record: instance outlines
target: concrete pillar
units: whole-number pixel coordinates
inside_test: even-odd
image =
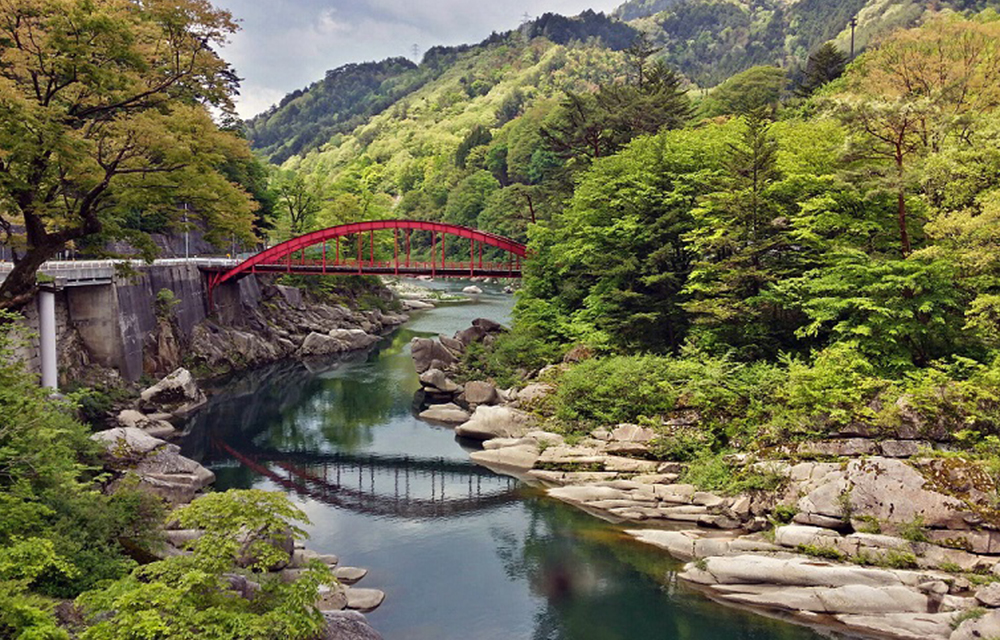
[[[58,389],[58,372],[57,363],[56,338],[55,290],[44,288],[39,291],[38,297],[39,315],[39,332],[41,375],[42,386],[56,390]]]

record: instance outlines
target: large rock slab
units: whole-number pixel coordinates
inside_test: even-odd
[[[519,445],[489,450],[477,451],[470,454],[471,459],[477,463],[490,468],[496,467],[523,470],[532,469],[539,457],[538,448],[532,445]]]
[[[951,626],[955,613],[892,613],[877,615],[842,614],[835,616],[837,620],[851,629],[882,636],[911,640],[947,640],[952,632]]]
[[[470,405],[474,406],[488,404],[486,405],[496,404],[499,398],[497,391],[494,385],[483,381],[471,381],[466,383],[461,399]]]
[[[763,584],[776,585],[838,587],[851,585],[882,586],[916,585],[925,581],[922,575],[916,572],[894,571],[834,564],[800,556],[785,558],[749,555],[707,558],[703,569],[687,567],[682,577],[691,581],[709,584]]]
[[[206,402],[207,398],[198,386],[192,375],[187,369],[179,368],[152,386],[143,391],[140,395],[141,404],[144,409],[161,411],[177,415],[186,415]]]
[[[455,355],[437,341],[429,338],[414,338],[411,342],[411,354],[417,373],[421,374],[433,368],[445,370],[459,361]]]
[[[802,482],[793,484],[791,491],[806,493],[797,503],[796,522],[811,522],[825,526],[844,520],[848,515],[853,517],[866,516],[888,525],[913,522],[918,516],[928,528],[969,529],[965,517],[969,512],[965,502],[933,490],[919,471],[901,460],[878,457],[847,462],[844,468],[814,468],[823,477],[818,481],[812,474]],[[800,466],[792,469],[792,480],[796,480],[796,473],[803,471]]]
[[[532,420],[530,415],[518,410],[503,406],[482,405],[477,408],[468,421],[456,428],[456,434],[461,436],[479,440],[488,440],[494,438],[521,438],[531,429]]]
[[[978,619],[970,619],[963,622],[954,632],[951,636],[949,640],[984,640],[1000,638],[1000,611],[990,611]]]
[[[420,374],[419,379],[423,387],[432,389],[445,394],[452,394],[461,391],[461,387],[459,385],[448,378],[446,373],[440,369],[432,368]]]
[[[343,345],[343,350],[348,351],[358,350],[366,348],[377,342],[379,338],[360,329],[333,329],[328,335],[338,341]]]
[[[381,605],[385,597],[385,593],[378,589],[356,588],[351,587],[346,590],[347,600],[347,606],[349,609],[358,610],[365,612],[371,611]]]
[[[382,636],[369,625],[364,615],[356,611],[325,611],[323,614],[326,621],[326,628],[322,638],[326,640],[383,640]]]
[[[90,438],[104,445],[106,466],[124,476],[131,474],[138,478],[138,489],[159,496],[172,503],[179,504],[190,502],[204,488],[214,482],[215,474],[196,462],[179,454],[179,447],[154,437],[136,427],[110,429],[93,434]],[[113,490],[122,482],[119,478],[112,482],[109,488]]]
[[[470,414],[460,407],[452,403],[437,405],[432,405],[420,413],[419,417],[424,420],[449,424],[462,424],[469,420]]]
[[[121,411],[117,417],[117,421],[123,427],[130,428],[138,428],[153,437],[158,438],[163,438],[175,436],[178,431],[168,422],[163,420],[150,417],[138,411],[129,409]]]

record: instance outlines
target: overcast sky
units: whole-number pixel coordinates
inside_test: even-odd
[[[215,0],[216,5],[229,10],[241,21],[242,30],[222,53],[244,80],[238,102],[238,112],[245,118],[255,115],[281,99],[286,93],[305,86],[323,77],[326,71],[347,63],[382,59],[392,56],[413,57],[413,45],[418,45],[421,54],[432,46],[479,42],[493,31],[506,31],[519,25],[525,14],[534,17],[549,11],[573,16],[586,9],[609,12],[619,5],[623,0],[233,0]]]

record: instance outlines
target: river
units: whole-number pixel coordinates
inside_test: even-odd
[[[343,566],[367,567],[369,574],[358,586],[379,588],[388,594],[383,605],[367,617],[388,640],[624,640],[632,638],[686,640],[807,640],[821,637],[816,632],[781,621],[717,605],[678,583],[673,573],[681,566],[660,552],[627,540],[618,528],[542,496],[537,490],[477,468],[466,456],[473,443],[458,442],[452,430],[419,421],[413,399],[420,386],[409,355],[409,341],[416,336],[452,335],[480,316],[506,323],[513,299],[492,286],[473,302],[445,305],[420,313],[369,352],[322,364],[283,363],[241,374],[218,389],[208,407],[193,418],[184,450],[217,473],[217,488],[258,488],[285,491],[310,518],[308,547],[322,553],[337,553]],[[468,282],[431,285],[455,290]]]

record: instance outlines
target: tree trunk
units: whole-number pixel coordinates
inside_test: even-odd
[[[20,260],[16,261],[13,269],[0,286],[0,309],[15,310],[21,309],[34,298],[37,279],[37,272],[41,265],[55,255],[60,247],[53,245],[42,245],[30,249]]]
[[[905,194],[903,188],[900,186],[897,196],[897,219],[900,232],[902,256],[905,258],[911,253],[911,244],[907,229]]]

